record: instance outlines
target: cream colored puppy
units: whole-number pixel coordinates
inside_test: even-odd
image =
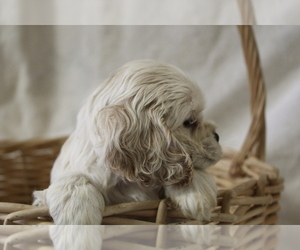
[[[105,206],[125,202],[158,199],[162,196],[168,197],[181,208],[186,216],[200,220],[209,218],[212,209],[216,204],[216,188],[213,178],[204,169],[217,162],[221,155],[221,149],[218,143],[218,137],[213,126],[203,121],[204,98],[199,88],[180,70],[174,66],[168,64],[150,60],[140,60],[127,63],[101,85],[88,100],[78,115],[77,126],[75,130],[63,145],[61,152],[54,165],[51,175],[51,184],[48,189],[34,192],[34,205],[47,205],[56,224],[101,224],[102,216]]]

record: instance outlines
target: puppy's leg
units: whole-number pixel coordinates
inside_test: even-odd
[[[179,206],[186,217],[196,219],[200,221],[204,220],[209,220],[211,211],[216,205],[216,200],[217,192],[216,185],[214,181],[212,176],[203,170],[197,169],[194,172],[193,181],[186,187],[179,187],[175,185],[165,188],[167,196],[170,197],[173,202]]]
[[[48,188],[46,196],[46,202],[49,208],[50,213],[53,219],[55,224],[60,225],[100,225],[102,221],[102,213],[104,210],[105,204],[104,199],[100,191],[96,189],[87,176],[80,173],[73,173],[54,181]]]

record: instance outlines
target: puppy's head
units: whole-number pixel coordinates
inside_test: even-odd
[[[92,135],[95,148],[103,162],[107,166],[117,175],[130,181],[135,181],[147,186],[156,185],[170,185],[174,184],[183,186],[190,184],[194,168],[205,168],[215,163],[219,160],[221,153],[217,135],[213,126],[204,122],[202,115],[204,107],[204,99],[200,90],[182,71],[171,65],[154,61],[143,60],[131,62],[122,67],[117,73],[107,80],[104,84],[95,94],[91,103],[93,108]]]

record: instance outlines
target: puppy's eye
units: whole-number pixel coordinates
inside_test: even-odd
[[[195,127],[197,124],[198,123],[194,120],[188,119],[190,120],[185,120],[183,124],[184,127],[189,128]]]

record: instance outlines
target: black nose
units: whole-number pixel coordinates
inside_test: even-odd
[[[216,133],[214,133],[214,136],[217,142],[219,142],[219,135]]]

